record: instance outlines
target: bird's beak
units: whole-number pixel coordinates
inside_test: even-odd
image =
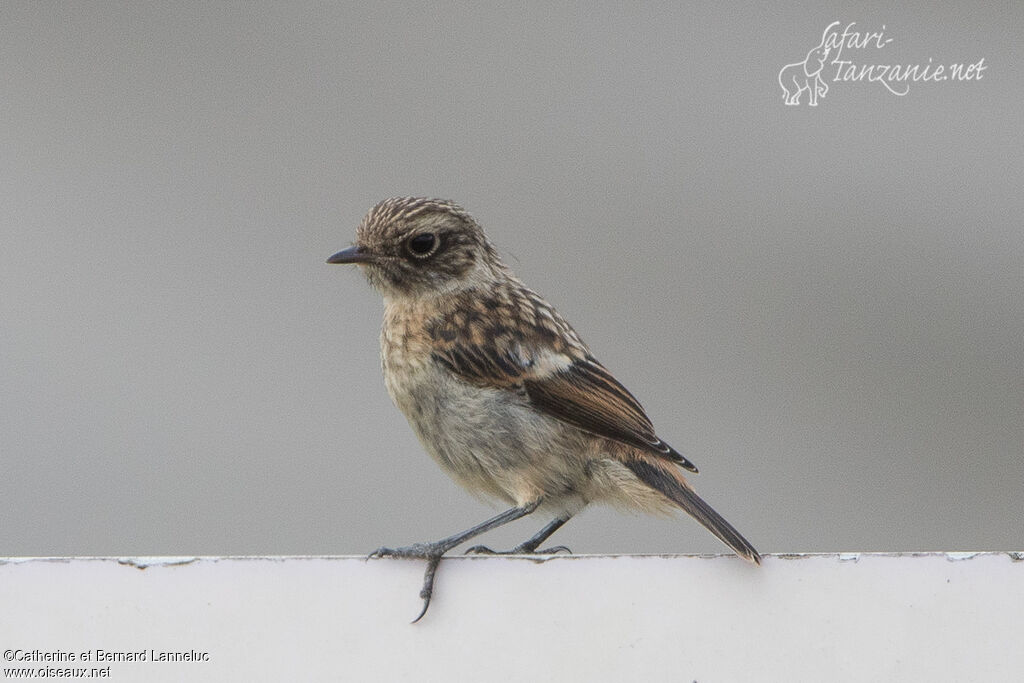
[[[329,264],[340,264],[365,263],[375,261],[374,256],[359,246],[352,246],[337,253],[328,258],[326,262]]]

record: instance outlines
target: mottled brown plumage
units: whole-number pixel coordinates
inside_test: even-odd
[[[424,198],[396,198],[382,201],[367,214],[358,228],[356,245],[329,258],[331,263],[357,263],[384,298],[385,312],[381,335],[382,364],[388,390],[428,451],[455,480],[473,493],[510,502],[513,509],[463,533],[435,543],[377,551],[383,555],[429,558],[430,563],[424,587],[425,611],[438,558],[450,548],[490,528],[542,508],[553,515],[555,520],[515,550],[531,552],[570,517],[592,501],[652,512],[681,507],[747,560],[759,562],[757,551],[727,522],[695,494],[678,467],[696,472],[696,467],[657,436],[651,422],[638,400],[601,365],[569,324],[545,300],[528,288],[505,266],[477,223],[463,209],[448,201]]]
[[[548,303],[512,278],[480,297],[473,292],[463,292],[450,298],[451,311],[439,312],[424,325],[431,339],[433,358],[468,382],[485,386],[498,386],[523,391],[537,410],[591,433],[644,449],[680,464],[696,473],[696,467],[655,435],[652,423],[635,397],[612,376],[590,353],[571,326]]]

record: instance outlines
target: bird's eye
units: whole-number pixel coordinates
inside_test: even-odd
[[[435,235],[431,233],[421,233],[410,238],[407,243],[408,250],[414,256],[420,258],[424,258],[432,254],[437,246],[437,239]]]

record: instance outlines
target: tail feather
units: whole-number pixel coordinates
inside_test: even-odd
[[[756,549],[730,524],[707,503],[694,492],[681,476],[666,467],[638,458],[628,458],[623,462],[641,481],[660,492],[699,522],[732,549],[740,557],[755,564],[760,564],[760,556]]]

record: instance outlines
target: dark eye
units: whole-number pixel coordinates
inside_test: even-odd
[[[415,256],[421,258],[430,255],[435,249],[437,245],[437,239],[435,235],[431,233],[421,233],[410,238],[407,243],[408,250]]]

